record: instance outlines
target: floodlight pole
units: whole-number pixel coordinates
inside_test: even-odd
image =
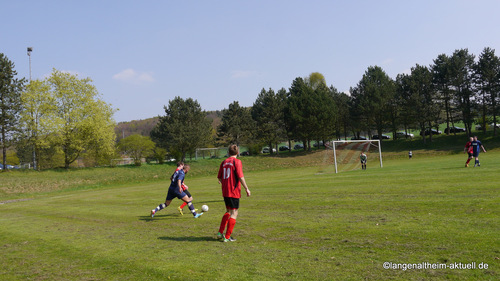
[[[29,82],[31,83],[32,78],[31,63],[31,52],[33,51],[33,47],[27,47],[27,54],[29,58]],[[33,162],[33,169],[35,170],[37,169],[36,164],[36,156],[35,145],[33,145],[33,150],[32,154]],[[33,132],[32,133],[33,135]]]
[[[33,51],[33,47],[27,47],[27,54],[29,58],[29,79],[30,83],[32,79],[31,70],[31,52]]]

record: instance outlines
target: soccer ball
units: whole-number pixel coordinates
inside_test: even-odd
[[[206,205],[203,205],[201,208],[203,212],[207,212],[209,209],[210,208]]]

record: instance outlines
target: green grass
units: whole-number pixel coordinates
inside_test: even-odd
[[[243,158],[246,179],[252,191],[252,198],[241,198],[241,207],[234,234],[238,241],[231,243],[220,243],[215,238],[224,207],[215,173],[219,160],[193,162],[193,171],[186,179],[198,208],[203,204],[210,205],[210,211],[195,221],[191,215],[180,216],[175,208],[181,203],[175,199],[171,206],[150,218],[149,211],[163,201],[172,167],[156,165],[138,168],[92,169],[89,174],[102,179],[86,185],[81,183],[38,193],[34,191],[14,193],[17,199],[30,199],[0,205],[1,280],[297,280],[423,280],[433,278],[441,280],[497,280],[500,270],[499,212],[500,206],[498,175],[500,171],[499,151],[481,154],[481,168],[464,168],[465,155],[454,154],[431,158],[415,155],[413,160],[390,158],[384,162],[384,169],[369,166],[365,172],[360,170],[336,174],[330,172],[318,174],[319,167],[310,153],[290,158],[257,157]],[[489,269],[388,270],[383,268],[383,262],[404,263],[488,263]],[[33,173],[48,181],[53,177],[62,177],[52,182],[73,181],[87,173],[79,171]],[[8,177],[26,178],[35,181],[31,173],[13,174]],[[105,176],[122,178],[102,184]]]

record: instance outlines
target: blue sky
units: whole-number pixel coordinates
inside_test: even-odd
[[[451,55],[455,49],[467,48],[478,57],[485,47],[496,49],[499,56],[500,36],[500,1],[395,1],[318,1],[271,0],[263,1],[141,1],[115,0],[85,1],[14,1],[0,0],[2,23],[0,30],[0,51],[15,63],[19,77],[29,77],[29,64],[26,48],[32,45],[32,77],[42,79],[50,74],[53,68],[91,78],[105,101],[120,110],[114,115],[117,122],[149,118],[164,114],[164,106],[176,96],[196,99],[204,110],[224,109],[235,100],[243,106],[251,106],[262,88],[288,89],[295,77],[305,77],[314,72],[322,72],[328,84],[344,92],[357,84],[368,67],[376,65],[381,67],[394,79],[398,73],[408,73],[415,64],[430,65],[439,54]]]

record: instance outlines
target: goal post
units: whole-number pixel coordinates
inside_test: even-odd
[[[381,169],[383,166],[381,150],[380,140],[341,140],[339,141],[333,141],[332,144],[334,159],[335,173],[338,173],[338,163],[337,154],[338,148],[337,150],[337,145],[341,146],[342,145],[346,146],[347,144],[354,143],[365,143],[369,145],[367,147],[361,146],[357,146],[358,150],[362,151],[367,150],[368,150],[370,146],[376,146],[377,148],[379,159]]]

